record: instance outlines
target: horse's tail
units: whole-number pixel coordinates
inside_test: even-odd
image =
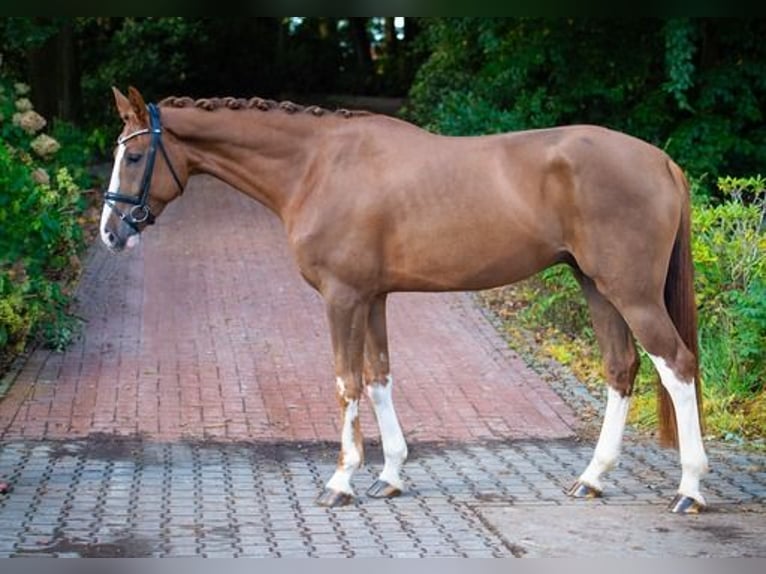
[[[695,363],[694,380],[700,424],[702,420],[702,403],[699,364],[699,353],[697,333],[697,319],[694,286],[694,271],[691,246],[691,205],[689,184],[680,167],[670,160],[668,166],[672,177],[677,187],[683,191],[682,212],[670,261],[664,291],[664,297],[667,310],[683,342],[694,357]],[[658,407],[659,441],[662,446],[677,447],[678,442],[675,412],[669,394],[660,382],[658,388]]]

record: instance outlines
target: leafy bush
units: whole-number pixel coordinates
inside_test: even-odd
[[[38,335],[47,343],[59,348],[66,344],[73,333],[73,320],[67,313],[71,280],[78,275],[80,266],[77,254],[83,244],[81,228],[76,222],[85,205],[80,193],[88,178],[85,168],[87,154],[81,146],[75,146],[74,142],[83,139],[72,126],[61,126],[52,131],[65,143],[63,150],[59,140],[41,132],[47,121],[35,112],[26,96],[26,86],[0,79],[0,202],[0,369],[14,355],[23,350],[29,338]]]
[[[728,199],[719,205],[695,207],[693,219],[693,249],[697,279],[696,284],[700,321],[700,341],[702,352],[702,366],[708,385],[717,387],[721,393],[747,397],[763,391],[766,378],[766,237],[763,226],[766,215],[766,179],[761,177],[745,178],[719,178],[718,188]]]
[[[571,271],[566,265],[558,265],[541,272],[530,284],[531,289],[529,305],[523,311],[524,319],[530,324],[546,324],[555,325],[557,329],[564,333],[579,337],[586,336],[591,342],[595,341],[585,301],[580,288]]]

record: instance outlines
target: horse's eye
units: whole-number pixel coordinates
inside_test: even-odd
[[[139,153],[129,153],[125,156],[128,164],[133,164],[138,163],[141,159],[143,154]]]

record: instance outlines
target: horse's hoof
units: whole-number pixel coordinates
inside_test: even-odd
[[[698,514],[705,509],[705,505],[694,498],[678,493],[671,502],[668,508],[670,512],[677,514]]]
[[[336,507],[346,506],[352,503],[354,499],[353,495],[348,493],[337,491],[330,489],[325,489],[316,500],[316,503],[320,506],[333,508]]]
[[[378,479],[370,486],[366,492],[367,495],[372,498],[391,498],[396,497],[402,494],[402,490],[385,481]]]
[[[11,487],[8,483],[2,482],[0,482],[0,495],[6,494],[10,492],[11,491]]]
[[[602,495],[602,491],[579,480],[577,480],[566,492],[567,495],[574,498],[583,498],[587,499],[600,498]]]

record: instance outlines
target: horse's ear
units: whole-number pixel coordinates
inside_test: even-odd
[[[134,114],[129,100],[120,90],[113,86],[112,88],[115,100],[116,107],[121,119],[126,123],[129,121]]]
[[[128,90],[128,98],[136,117],[141,124],[148,125],[148,119],[147,108],[143,97],[135,87],[130,86]]]

